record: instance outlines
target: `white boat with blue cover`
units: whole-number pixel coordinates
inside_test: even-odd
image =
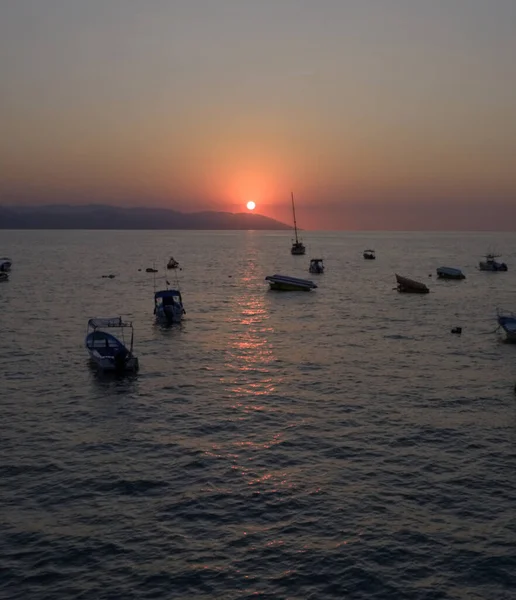
[[[506,335],[506,341],[516,343],[516,315],[512,312],[498,309],[497,314],[497,320],[499,325],[504,331]]]
[[[313,281],[277,274],[264,278],[269,282],[271,290],[284,291],[309,291],[318,287]]]
[[[155,304],[154,313],[157,319],[162,322],[169,324],[181,322],[183,316],[186,312],[183,305],[181,294],[179,290],[168,289],[166,290],[156,291],[154,297]]]
[[[132,323],[128,321],[123,321],[121,317],[113,317],[109,318],[93,318],[88,320],[87,333],[85,340],[85,345],[92,361],[100,370],[121,372],[138,370],[139,365],[138,358],[133,355],[133,348],[134,332]],[[129,348],[127,347],[123,338],[125,329],[129,329],[131,332]],[[119,330],[123,340],[118,339],[110,330]]]

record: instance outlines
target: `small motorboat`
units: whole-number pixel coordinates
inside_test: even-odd
[[[183,316],[186,312],[183,306],[182,297],[179,290],[167,290],[169,289],[155,292],[154,299],[155,305],[153,310],[157,320],[169,324],[181,322]]]
[[[131,322],[124,322],[121,317],[114,317],[110,318],[93,318],[88,320],[87,333],[85,340],[85,345],[90,356],[91,361],[97,366],[99,370],[116,372],[137,371],[139,366],[138,358],[133,355],[133,346],[134,330]],[[123,338],[124,329],[131,329],[131,335],[129,348],[127,347]],[[118,329],[121,331],[122,341],[108,331],[114,329]]]
[[[167,269],[175,269],[179,267],[179,263],[172,257],[171,256],[167,264]]]
[[[479,262],[479,270],[483,271],[500,272],[504,272],[508,270],[506,263],[500,263],[495,259],[501,256],[491,253],[485,254],[485,260]]]
[[[0,272],[0,282],[5,282],[9,280],[9,277],[7,272]]]
[[[407,293],[429,293],[429,288],[424,284],[408,278],[395,274],[396,279],[397,283],[397,288],[398,292]]]
[[[497,320],[498,324],[504,331],[506,335],[506,341],[513,343],[516,343],[516,315],[512,312],[498,309],[497,314]]]
[[[151,267],[147,267],[149,268],[146,268],[146,272],[149,273],[156,273],[159,271],[156,269]]]
[[[363,258],[369,260],[375,260],[376,256],[375,255],[375,250],[371,249],[368,249],[363,252]]]
[[[0,272],[9,272],[11,269],[12,265],[12,261],[11,259],[6,257],[2,257],[1,259],[0,257]]]
[[[276,275],[264,277],[269,282],[271,290],[284,291],[309,291],[318,287],[316,284],[311,281],[278,274],[274,274]]]
[[[436,269],[438,278],[452,280],[460,280],[465,279],[465,276],[460,269],[449,267],[440,267]]]
[[[310,260],[309,271],[311,273],[318,274],[320,274],[324,273],[324,263],[322,258],[314,258]]]

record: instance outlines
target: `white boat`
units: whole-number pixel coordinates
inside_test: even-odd
[[[134,330],[131,322],[124,322],[121,317],[113,317],[111,318],[93,318],[88,320],[87,332],[85,340],[85,345],[92,361],[101,371],[114,371],[119,372],[134,371],[138,370],[139,365],[138,358],[133,355],[133,346]],[[123,339],[123,333],[125,329],[130,329],[131,333],[129,349]],[[116,329],[121,331],[122,341],[107,331]]]
[[[168,289],[155,292],[154,297],[155,306],[154,307],[154,312],[156,319],[167,324],[180,323],[186,311],[183,306],[182,297],[179,290]]]
[[[179,267],[179,263],[172,257],[171,256],[167,264],[167,269],[175,269]]]
[[[506,337],[506,341],[516,343],[516,315],[512,312],[498,309],[497,312],[497,321],[499,326],[505,331]]]
[[[460,269],[449,267],[440,267],[436,269],[438,278],[444,279],[459,280],[465,279],[465,276]]]
[[[2,257],[1,259],[0,257],[0,272],[9,272],[11,269],[12,265],[12,261],[11,259],[6,257]]]
[[[309,273],[320,274],[324,273],[324,268],[325,270],[323,259],[321,258],[312,258],[310,261],[309,269]]]
[[[479,269],[483,271],[500,272],[504,272],[508,270],[506,263],[496,261],[496,258],[498,258],[502,255],[498,255],[491,253],[485,254],[485,260],[479,262]]]
[[[318,287],[313,281],[276,274],[276,275],[264,277],[269,282],[271,290],[284,291],[309,291]]]
[[[395,274],[396,279],[397,283],[397,288],[399,292],[404,293],[429,293],[429,288],[424,284],[414,280]]]
[[[375,250],[371,249],[366,249],[368,250],[364,250],[363,254],[363,258],[369,260],[375,260],[376,256],[375,255]]]
[[[295,240],[292,245],[291,250],[291,255],[304,255],[306,251],[304,244],[298,239],[297,224],[296,220],[294,200],[293,192],[291,192],[291,196],[293,216],[295,236]]]

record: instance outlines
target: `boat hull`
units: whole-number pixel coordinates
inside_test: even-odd
[[[5,272],[0,272],[0,282],[7,282],[9,279],[9,277],[7,273]]]
[[[126,360],[123,365],[117,364],[115,357],[105,357],[100,355],[94,350],[89,350],[89,354],[92,364],[100,370],[110,372],[136,372],[139,368],[139,363],[138,358],[133,356]]]
[[[306,253],[306,249],[303,244],[299,243],[298,244],[294,244],[291,249],[291,254],[294,255],[303,255]]]
[[[0,261],[0,272],[4,272],[5,273],[10,271],[12,266],[12,262],[10,259],[6,258],[1,258]]]
[[[177,307],[165,306],[156,308],[155,316],[158,321],[168,324],[179,323],[181,322],[184,314],[184,310],[183,307]]]
[[[483,271],[496,272],[506,272],[508,269],[506,263],[499,263],[495,261],[491,262],[492,261],[480,261],[479,266],[479,270]]]

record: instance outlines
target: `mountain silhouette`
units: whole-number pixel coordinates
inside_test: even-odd
[[[153,230],[182,229],[205,230],[290,230],[290,226],[262,215],[251,213],[236,213],[207,211],[191,213],[184,213],[170,209],[152,208],[127,208],[104,205],[47,205],[45,206],[0,206],[0,229],[54,229]]]

